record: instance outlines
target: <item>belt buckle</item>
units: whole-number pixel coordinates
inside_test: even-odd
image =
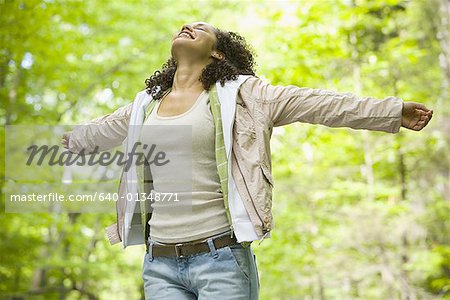
[[[181,243],[177,243],[179,244],[175,244],[174,248],[175,246],[175,250],[176,256],[178,258],[184,258],[185,256],[181,253],[181,249],[179,247],[185,244]]]

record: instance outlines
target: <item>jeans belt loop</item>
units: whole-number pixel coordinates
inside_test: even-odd
[[[212,238],[208,238],[207,241],[210,251],[213,257],[213,258],[217,258],[218,257],[218,253],[213,242],[213,239]]]
[[[181,248],[178,247],[180,247],[184,244],[183,243],[179,243],[174,246],[175,248],[176,257],[178,258],[182,258],[186,257],[181,253]]]
[[[153,245],[153,241],[149,239],[148,244],[149,242],[148,251],[149,261],[152,262],[154,258],[152,252]]]

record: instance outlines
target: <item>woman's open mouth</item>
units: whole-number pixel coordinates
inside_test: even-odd
[[[183,31],[177,36],[180,37],[188,38],[190,39],[194,39],[194,38],[191,33],[187,32],[188,31]]]

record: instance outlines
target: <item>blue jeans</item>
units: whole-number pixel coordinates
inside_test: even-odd
[[[144,284],[145,299],[192,299],[207,300],[211,299],[232,300],[258,300],[259,282],[255,256],[250,246],[246,248],[239,244],[216,249],[213,244],[211,239],[207,239],[210,251],[179,258],[162,256],[153,257],[151,252],[152,244],[158,244],[149,238],[149,253],[145,253],[142,276]]]

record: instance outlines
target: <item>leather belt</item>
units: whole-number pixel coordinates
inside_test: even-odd
[[[211,251],[206,240],[199,242],[191,242],[172,244],[160,244],[152,243],[152,249],[151,249],[153,257],[164,256],[175,257],[180,258],[195,254]],[[231,245],[238,244],[234,234],[232,239],[231,234],[227,233],[226,235],[219,236],[211,239],[216,249],[222,248]]]

